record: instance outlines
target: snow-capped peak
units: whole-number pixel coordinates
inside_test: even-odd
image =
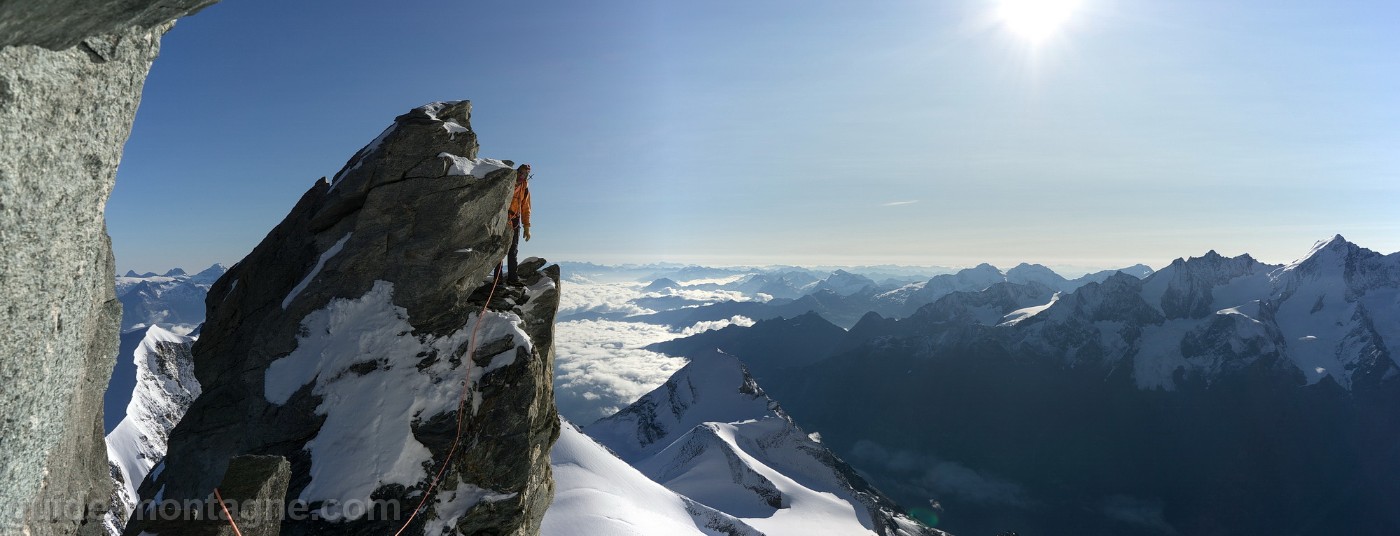
[[[1303,258],[1270,273],[1275,289],[1271,300],[1277,304],[1276,320],[1287,346],[1287,354],[1311,384],[1329,377],[1348,390],[1361,378],[1382,378],[1400,371],[1400,254],[1383,255],[1346,241],[1340,234],[1329,240],[1319,241]]]
[[[616,414],[587,427],[587,432],[626,460],[655,453],[692,428],[708,421],[733,422],[780,415],[780,409],[767,397],[737,358],[716,350],[712,356],[692,361],[676,373],[664,384]]]
[[[689,499],[729,515],[769,536],[820,534],[902,536],[942,534],[901,514],[899,507],[857,476],[856,472],[800,428],[762,391],[738,359],[719,352],[691,362],[661,386],[619,413],[586,427],[585,432],[656,482]]]
[[[1339,268],[1344,265],[1346,258],[1363,249],[1349,242],[1342,235],[1338,234],[1330,239],[1317,241],[1306,255],[1286,265],[1276,273],[1280,276],[1285,272],[1318,270],[1333,267]]]
[[[213,284],[219,278],[228,271],[227,267],[219,263],[215,263],[209,267],[191,276],[189,281],[199,284],[208,286]]]

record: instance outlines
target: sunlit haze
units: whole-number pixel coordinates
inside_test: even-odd
[[[1178,256],[1249,253],[1270,263],[1290,262],[1335,233],[1381,253],[1400,249],[1400,40],[1400,3],[1013,0],[745,2],[422,2],[236,0],[216,4],[174,26],[152,70],[107,212],[119,270],[155,271],[235,262],[253,248],[319,177],[332,175],[398,115],[432,100],[472,99],[482,155],[533,164],[534,236],[523,254],[604,263],[674,261],[709,264],[942,265],[1041,263],[1053,266],[1114,267],[1142,262],[1159,268]]]
[[[998,0],[997,14],[1001,21],[1013,32],[1033,43],[1039,43],[1052,35],[1068,21],[1082,2],[1078,0]]]

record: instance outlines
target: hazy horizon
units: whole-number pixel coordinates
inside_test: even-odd
[[[616,268],[666,264],[721,269],[752,269],[756,270],[791,267],[813,270],[853,269],[858,268],[876,269],[884,267],[897,268],[913,273],[924,271],[931,275],[942,272],[952,272],[986,263],[1004,271],[1023,263],[1042,265],[1069,279],[1096,272],[1121,269],[1141,264],[1149,267],[1155,271],[1162,269],[1178,258],[1184,259],[1203,256],[1210,250],[1228,258],[1246,254],[1265,264],[1284,265],[1303,259],[1310,250],[1311,246],[1294,257],[1284,260],[1263,259],[1248,252],[1231,253],[1213,249],[1192,254],[1182,255],[1157,262],[1130,262],[1119,264],[1059,264],[1023,260],[996,262],[986,261],[941,264],[937,263],[867,262],[832,263],[826,262],[718,262],[688,261],[683,258],[661,259],[641,259],[629,260],[618,258],[611,261],[574,258],[546,258],[550,263],[585,263]],[[119,268],[117,272],[119,276],[132,271],[138,274],[152,273],[163,274],[172,269],[178,268],[192,274],[216,264],[231,266],[237,261],[216,261],[211,263],[194,265],[177,264],[150,269]],[[522,250],[522,258],[537,255],[530,252],[528,246]],[[1333,237],[1314,241],[1314,245],[1324,242]],[[1391,254],[1396,252],[1377,251],[1383,254]],[[1356,244],[1361,247],[1369,249],[1366,244]]]

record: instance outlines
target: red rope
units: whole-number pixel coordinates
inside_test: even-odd
[[[214,488],[214,493],[222,510],[233,530],[236,536],[243,536],[233,517],[230,513],[222,497],[218,488]]]
[[[459,400],[457,411],[457,430],[451,447],[439,470],[425,492],[422,498],[402,527],[394,535],[400,536],[421,510],[439,482],[455,453],[459,445],[463,429],[466,397],[471,383],[470,374],[479,331],[482,320],[500,280],[506,274],[500,274],[493,278],[492,286],[486,301],[478,315],[469,343],[467,355],[464,362],[467,374]]]

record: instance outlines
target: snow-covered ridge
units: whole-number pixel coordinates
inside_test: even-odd
[[[112,510],[104,517],[104,527],[109,535],[120,534],[130,513],[138,502],[137,486],[165,456],[170,430],[181,420],[193,399],[202,392],[194,373],[190,347],[195,338],[178,335],[157,326],[147,328],[146,335],[133,355],[137,371],[137,385],[127,409],[127,415],[106,438],[108,457],[115,488],[113,493]]]
[[[617,414],[586,427],[583,431],[654,481],[676,493],[735,518],[769,536],[810,534],[906,536],[942,534],[901,514],[898,507],[857,476],[853,470],[795,424],[773,400],[769,399],[736,358],[721,353],[693,361],[664,384]]]
[[[693,361],[674,374],[667,382],[614,415],[588,426],[585,431],[626,460],[632,461],[652,455],[669,445],[691,429],[707,422],[737,422],[768,415],[776,416],[781,411],[743,370],[737,359],[718,353],[712,360]]]
[[[1316,244],[1305,257],[1283,266],[1263,264],[1245,254],[1230,259],[1211,251],[1200,257],[1178,260],[1143,280],[1118,276],[1062,296],[1044,308],[1015,311],[1001,327],[1027,330],[1015,338],[1047,352],[1073,356],[1089,347],[1110,361],[1131,360],[1138,387],[1174,390],[1181,374],[1209,379],[1267,356],[1282,356],[1304,384],[1314,384],[1329,379],[1345,389],[1400,376],[1400,254],[1383,255],[1352,244],[1339,236]],[[1098,334],[1086,345],[1060,349],[1045,337],[1065,340],[1064,330],[1081,331],[1087,326]]]
[[[560,437],[550,452],[556,486],[554,499],[543,520],[541,534],[545,536],[565,536],[603,534],[618,536],[690,535],[761,536],[759,532],[736,518],[698,503],[658,484],[625,462],[570,423],[564,421]]]

